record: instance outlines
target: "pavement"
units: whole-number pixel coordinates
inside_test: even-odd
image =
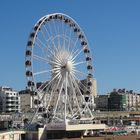
[[[115,135],[113,136],[112,134],[111,136],[103,137],[90,137],[76,138],[71,138],[67,139],[65,138],[62,140],[140,140],[140,135],[134,135],[120,136]]]

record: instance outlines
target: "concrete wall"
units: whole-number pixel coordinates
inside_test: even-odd
[[[21,134],[25,134],[25,131],[8,131],[6,132],[1,132],[0,135],[0,140],[23,140],[21,138]]]
[[[6,131],[8,132],[4,131],[6,132],[1,132],[0,135],[0,140],[44,140],[46,139],[42,139],[40,138],[44,138],[43,135],[45,133],[41,133],[44,131],[40,130],[39,132],[37,131],[26,131],[28,132],[24,131]],[[40,135],[40,137],[38,137],[38,132]]]
[[[38,140],[46,140],[46,135],[47,135],[46,131],[46,127],[42,128],[39,128],[38,131]]]
[[[38,131],[9,131],[1,132],[0,135],[0,140],[46,140],[47,136],[47,132],[46,127],[42,128],[39,128]],[[73,132],[75,131],[79,132],[77,131],[81,132],[80,131],[82,132],[82,130],[86,130],[103,129],[105,128],[105,125],[101,124],[80,124],[78,125],[70,125],[66,126],[66,130],[63,130],[65,134],[66,134],[71,131]],[[54,134],[58,134],[56,133],[53,134],[54,131],[52,131],[53,136]],[[57,130],[59,131],[58,128]],[[76,135],[76,132],[75,133]]]
[[[83,130],[92,130],[105,129],[106,127],[106,125],[104,124],[80,124],[76,125],[66,125],[66,130],[69,131]]]

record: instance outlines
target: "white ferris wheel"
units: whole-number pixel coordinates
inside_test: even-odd
[[[29,38],[27,43],[25,63],[26,69],[26,74],[28,82],[28,87],[32,92],[33,102],[32,106],[34,109],[34,115],[31,121],[38,119],[40,115],[42,119],[45,123],[58,122],[66,122],[67,120],[72,121],[83,118],[88,118],[93,119],[92,110],[92,103],[93,97],[91,92],[91,88],[92,84],[91,79],[93,78],[92,73],[93,68],[92,64],[92,60],[87,40],[84,33],[78,24],[70,17],[64,14],[60,13],[55,13],[43,17],[37,22],[33,28],[32,32],[30,33]]]

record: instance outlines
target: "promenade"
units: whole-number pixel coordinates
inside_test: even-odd
[[[114,136],[100,137],[90,137],[76,138],[68,139],[64,138],[63,140],[82,140],[80,139],[87,140],[140,140],[140,135],[129,135],[127,136]]]

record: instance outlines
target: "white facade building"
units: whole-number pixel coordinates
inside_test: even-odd
[[[91,110],[94,110],[95,106],[96,106],[94,100],[94,99],[97,95],[97,84],[95,79],[91,78],[87,81],[87,79],[82,80],[78,81],[78,83],[80,87],[81,91],[84,96],[86,101],[88,100],[89,104],[91,104],[92,107],[90,108],[94,108]],[[88,96],[91,95],[93,96]],[[88,98],[91,97],[90,99]],[[90,89],[90,93],[89,91]]]
[[[19,92],[20,99],[21,111],[22,112],[30,112],[32,109],[32,98],[31,94],[29,90],[23,90]]]
[[[136,110],[140,110],[140,95],[131,91],[127,91],[126,94],[126,105],[128,109],[126,110],[131,110],[132,111]]]
[[[132,90],[127,91],[124,89],[120,89],[119,88],[118,93],[120,93],[120,94],[125,96],[125,106],[126,110],[131,111],[133,111],[140,110],[140,94],[136,93]]]
[[[20,98],[18,92],[13,90],[13,89],[9,87],[5,87],[3,86],[1,87],[0,88],[0,103],[1,101],[0,108],[0,112],[20,112]]]
[[[36,108],[38,107],[36,103],[35,105],[35,100],[39,100],[38,99],[37,97],[39,97],[34,95],[34,94],[35,93],[29,90],[30,89],[27,89],[19,91],[20,100],[21,108],[21,112],[26,113],[27,112],[31,112]],[[43,101],[44,100],[43,104],[45,101],[46,101],[44,97]],[[41,108],[41,105],[40,106]]]
[[[92,84],[91,89],[93,96],[96,97],[97,95],[97,84],[96,79],[91,78],[93,79],[91,79]]]

